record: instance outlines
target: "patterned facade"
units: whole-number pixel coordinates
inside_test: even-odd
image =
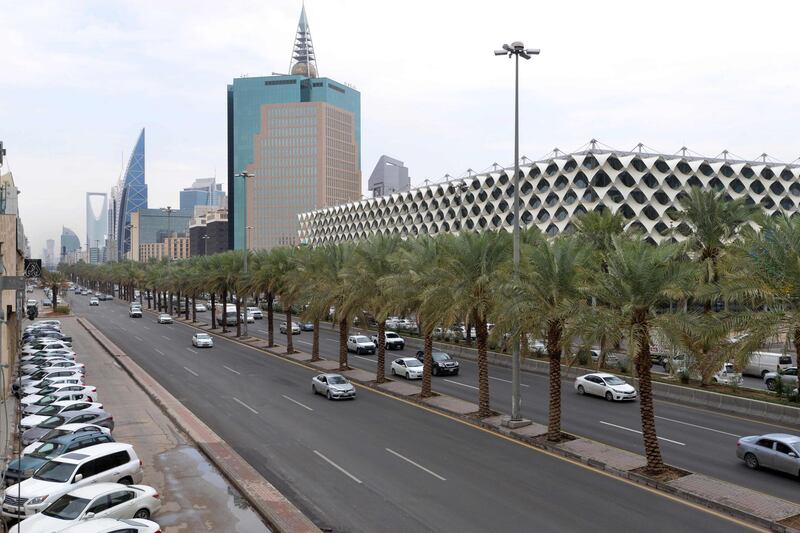
[[[575,218],[586,212],[605,209],[622,214],[629,227],[637,228],[655,243],[673,237],[680,240],[691,230],[685,226],[672,227],[668,213],[678,209],[681,195],[694,186],[722,191],[730,199],[745,198],[748,204],[759,205],[769,214],[800,211],[800,166],[764,161],[748,161],[651,153],[598,150],[589,150],[529,163],[520,168],[520,218],[522,227],[537,226],[544,234],[553,235],[573,230]],[[421,187],[409,191],[311,211],[299,216],[301,241],[313,245],[363,239],[377,233],[411,236],[473,230],[511,230],[513,225],[513,169],[505,169],[470,177]]]
[[[175,236],[165,238],[163,242],[155,243],[145,243],[139,245],[139,261],[146,263],[152,261],[159,261],[166,258],[171,260],[186,259],[190,257],[190,242],[189,237],[182,237]]]

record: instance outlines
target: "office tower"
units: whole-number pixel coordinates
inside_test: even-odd
[[[229,246],[238,248],[262,249],[298,243],[298,214],[359,199],[361,187],[360,151],[360,93],[351,87],[328,78],[320,77],[306,14],[303,7],[298,26],[288,74],[234,79],[228,90],[228,216]]]
[[[148,190],[145,181],[145,130],[142,129],[131,155],[125,171],[119,182],[112,190],[111,199],[109,207],[109,245],[114,246],[115,254],[110,254],[108,260],[122,259],[130,249],[131,214],[142,209],[146,209],[148,205]]]
[[[60,239],[60,262],[67,262],[67,258],[81,247],[79,238],[75,232],[69,228],[65,227],[62,227],[62,233]]]
[[[409,190],[410,186],[410,179],[408,173],[408,169],[404,166],[403,162],[383,154],[379,159],[368,181],[368,188],[374,197],[392,194],[400,191]]]
[[[227,200],[226,195],[222,190],[222,184],[216,182],[216,178],[201,178],[194,181],[191,187],[188,187],[180,191],[180,209],[185,210],[191,210],[196,206],[209,206],[215,209],[227,206]]]
[[[107,194],[96,192],[86,192],[86,248],[89,253],[89,263],[98,263],[103,262],[107,231],[108,231],[106,214],[108,209],[107,202]]]

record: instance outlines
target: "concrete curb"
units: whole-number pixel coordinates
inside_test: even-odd
[[[222,439],[120,349],[84,318],[78,317],[78,321],[89,333],[116,361],[180,429],[186,433],[189,437],[253,506],[271,528],[280,533],[319,533],[320,529]]]

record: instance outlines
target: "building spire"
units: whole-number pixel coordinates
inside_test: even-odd
[[[318,72],[312,39],[307,19],[305,8],[303,2],[300,18],[298,23],[289,72],[293,75],[299,75],[314,78],[318,76]]]

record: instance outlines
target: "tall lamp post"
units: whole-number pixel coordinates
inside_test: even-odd
[[[245,229],[246,232],[245,237],[245,247],[244,251],[243,272],[246,276],[248,273],[248,262],[250,239],[250,234],[254,227],[252,226],[246,226]],[[244,302],[245,312],[244,329],[244,333],[246,337],[248,333],[247,319],[248,317],[247,306],[247,300],[245,297]]]
[[[514,279],[519,282],[520,242],[519,204],[519,69],[519,58],[530,59],[532,55],[540,54],[540,49],[526,49],[521,41],[515,41],[510,44],[502,44],[502,50],[495,50],[495,56],[506,56],[515,60],[515,99],[514,122],[514,175],[513,179],[514,195],[513,255]],[[513,342],[512,363],[512,397],[511,416],[506,425],[512,427],[518,427],[529,424],[530,420],[523,420],[520,413],[521,398],[520,393],[520,347],[521,337],[516,323]]]

